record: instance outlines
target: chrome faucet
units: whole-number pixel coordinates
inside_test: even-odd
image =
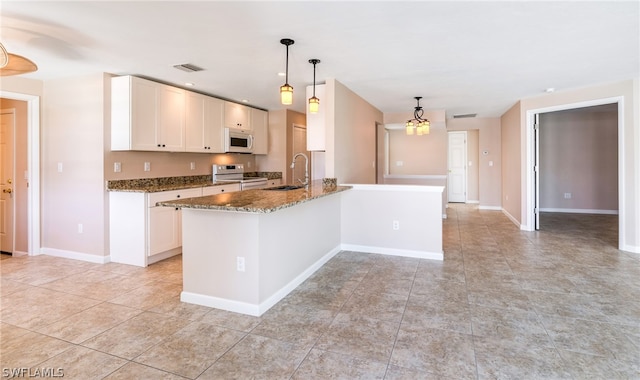
[[[308,168],[309,164],[309,160],[306,154],[302,153],[297,153],[293,158],[290,167],[292,169],[294,169],[296,160],[299,156],[301,156],[305,158],[305,178],[304,183],[302,180],[298,179],[305,188],[308,188],[309,182],[309,173]]]

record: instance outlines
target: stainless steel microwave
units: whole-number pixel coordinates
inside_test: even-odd
[[[228,128],[224,128],[224,140],[225,152],[242,153],[252,153],[253,149],[253,137],[249,131],[238,129]]]

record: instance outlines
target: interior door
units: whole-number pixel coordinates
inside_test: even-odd
[[[293,127],[293,156],[298,153],[303,153],[309,157],[309,161],[311,158],[310,154],[307,150],[307,131],[305,126],[295,125]],[[305,165],[304,158],[300,157],[296,159],[296,163],[295,168],[292,172],[292,184],[297,184],[301,183],[297,180],[304,181],[305,179]],[[311,162],[309,162],[309,174],[311,177]]]
[[[14,236],[13,232],[14,226],[13,176],[14,160],[14,144],[15,114],[15,110],[5,111],[0,112],[0,211],[0,250],[4,253],[12,253],[14,245]]]
[[[467,154],[466,131],[448,132],[448,164],[449,168],[448,179],[448,202],[466,203],[467,173]]]

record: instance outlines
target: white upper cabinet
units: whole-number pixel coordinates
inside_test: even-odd
[[[253,154],[259,154],[266,155],[268,152],[268,112],[261,110],[251,108],[251,124],[253,129],[252,133],[254,138]]]
[[[112,123],[111,150],[169,151],[178,152],[185,150],[184,114],[185,99],[185,90],[165,85],[140,78],[130,76],[112,77]]]
[[[251,108],[240,104],[229,102],[225,102],[224,111],[224,126],[230,128],[242,129],[247,130],[252,130],[250,116]]]
[[[224,101],[219,99],[187,91],[186,96],[185,128],[186,152],[207,153],[224,153],[223,133]]]
[[[325,85],[316,85],[316,95],[320,100],[319,111],[314,114],[309,112],[309,105],[306,106],[307,148],[308,151],[324,151],[326,147],[326,122],[325,111],[327,107],[327,103],[325,95]],[[307,99],[313,96],[313,86],[307,86],[306,91],[306,97]]]

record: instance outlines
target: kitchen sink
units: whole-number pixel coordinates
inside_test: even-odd
[[[303,186],[293,185],[283,185],[281,186],[266,188],[263,190],[282,191],[286,191],[299,189],[303,188]]]

